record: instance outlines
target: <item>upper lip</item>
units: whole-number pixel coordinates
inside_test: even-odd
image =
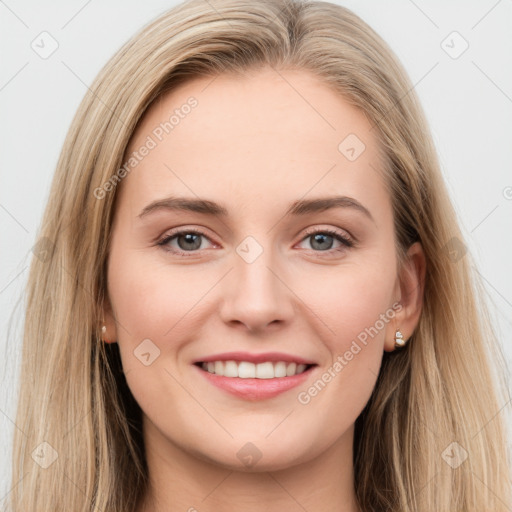
[[[194,361],[194,364],[203,362],[224,361],[245,361],[254,363],[273,362],[277,362],[281,361],[286,362],[294,362],[300,364],[312,365],[317,363],[295,355],[277,352],[268,352],[255,354],[247,352],[237,351],[239,352],[226,352],[203,357],[203,358]]]

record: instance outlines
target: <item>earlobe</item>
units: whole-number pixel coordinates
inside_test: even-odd
[[[397,288],[399,295],[397,300],[402,306],[395,316],[395,320],[394,329],[385,344],[385,351],[392,351],[399,347],[405,345],[405,342],[401,345],[400,340],[407,342],[412,335],[419,321],[423,305],[424,284],[426,271],[426,260],[423,249],[420,242],[416,242],[409,247],[401,267],[397,276]],[[400,333],[397,340],[397,332]]]

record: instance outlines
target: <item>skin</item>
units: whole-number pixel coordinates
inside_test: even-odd
[[[413,244],[402,267],[397,264],[391,201],[381,174],[382,162],[376,135],[365,115],[309,73],[298,70],[275,71],[265,67],[241,77],[225,75],[194,79],[162,97],[145,115],[131,141],[128,154],[140,147],[154,129],[193,95],[199,103],[125,178],[119,186],[108,265],[108,303],[104,305],[107,328],[105,339],[118,341],[128,384],[143,413],[143,429],[151,486],[140,511],[270,511],[359,512],[354,493],[352,454],[354,424],[374,389],[384,351],[394,351],[394,333],[399,326],[406,340],[414,330],[421,311],[425,262],[420,244]],[[301,356],[318,364],[305,384],[267,400],[248,400],[231,395],[209,383],[191,363],[201,357],[228,351],[266,352],[277,351]],[[371,326],[398,301],[402,307],[315,397],[303,405],[296,396],[311,386],[348,349],[360,333]],[[199,212],[158,209],[140,219],[139,214],[151,202],[171,196],[201,197],[220,203],[229,211],[225,219]],[[336,195],[349,196],[364,206],[372,217],[353,207],[335,208],[300,216],[284,215],[292,201]],[[169,252],[156,243],[174,228],[203,230],[199,250],[182,236],[167,242],[167,250],[189,251],[190,256]],[[348,134],[355,134],[367,147],[355,161],[349,161],[337,148]],[[250,264],[235,251],[248,235],[254,238],[264,251]],[[133,353],[146,338],[161,350],[159,356],[147,367]],[[306,230],[332,229],[356,242],[351,248],[328,236],[320,246]],[[248,468],[236,453],[250,441],[262,458]]]

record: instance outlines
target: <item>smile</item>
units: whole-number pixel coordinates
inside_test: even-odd
[[[254,401],[272,398],[303,384],[319,366],[315,364],[309,364],[280,361],[265,361],[258,363],[231,360],[223,361],[217,361],[199,362],[192,365],[199,374],[199,378],[204,378],[210,384],[228,394],[244,400]],[[291,399],[295,401],[295,396]]]

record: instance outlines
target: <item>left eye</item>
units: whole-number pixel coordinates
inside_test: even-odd
[[[315,251],[326,252],[343,250],[353,246],[353,243],[351,239],[337,231],[326,229],[309,232],[303,239],[304,240],[311,239],[310,245]],[[333,248],[332,246],[335,240],[341,244],[337,247]]]
[[[174,233],[163,238],[157,245],[163,246],[165,250],[187,256],[192,254],[201,249],[202,241],[203,238],[209,240],[206,234],[199,231],[191,230],[182,230]],[[351,239],[337,231],[326,229],[309,232],[300,242],[310,239],[311,248],[316,252],[327,252],[342,251],[354,245]],[[337,247],[333,247],[334,241],[338,241],[340,245]],[[178,247],[173,246],[170,242],[177,242]]]

